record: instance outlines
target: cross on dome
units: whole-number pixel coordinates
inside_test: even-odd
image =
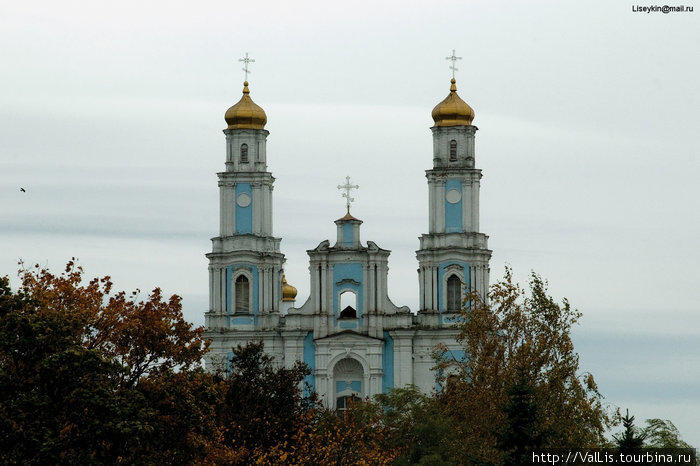
[[[354,202],[354,198],[351,197],[351,189],[359,189],[359,185],[354,185],[350,184],[350,177],[346,175],[346,183],[343,185],[338,185],[338,190],[346,190],[342,195],[342,197],[346,198],[346,202],[347,212],[349,214],[351,202]]]
[[[446,56],[446,60],[450,60],[452,63],[450,67],[449,67],[452,71],[452,78],[455,79],[455,71],[458,71],[458,68],[455,67],[456,61],[462,59],[462,57],[457,57],[455,54],[455,49],[453,49],[452,54],[451,56],[447,57]]]
[[[244,68],[242,69],[245,73],[245,81],[249,80],[248,79],[248,73],[252,73],[248,68],[249,63],[254,63],[256,59],[249,58],[248,53],[247,51],[244,58],[242,58],[238,59],[239,62],[243,62],[244,64]]]

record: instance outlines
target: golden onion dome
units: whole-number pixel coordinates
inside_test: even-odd
[[[228,129],[263,129],[267,121],[266,115],[263,109],[252,101],[249,95],[248,82],[244,81],[243,95],[239,102],[228,109],[225,114],[225,119],[228,125]]]
[[[282,283],[282,302],[288,302],[295,301],[297,293],[297,289],[287,283],[285,276],[283,274]]]
[[[450,94],[444,100],[434,107],[432,111],[432,117],[436,126],[452,126],[471,125],[475,115],[474,110],[457,95],[456,81],[453,77],[451,81]]]

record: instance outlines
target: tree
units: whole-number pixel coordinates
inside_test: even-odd
[[[13,294],[6,277],[0,277],[0,464],[278,464],[282,462],[293,464],[387,464],[396,454],[384,448],[385,428],[364,410],[353,411],[340,416],[315,407],[316,395],[303,395],[301,383],[310,370],[300,361],[291,368],[277,368],[259,342],[236,348],[228,374],[205,373],[200,362],[209,344],[202,339],[203,328],[194,328],[183,320],[179,297],[164,298],[157,288],[143,301],[138,301],[138,293],[113,293],[110,277],[83,280],[83,270],[72,260],[60,276],[38,267],[20,271],[21,285]]]
[[[236,348],[227,374],[207,374],[199,364],[208,345],[201,332],[183,320],[179,296],[164,299],[158,288],[140,302],[138,293],[113,293],[109,276],[84,282],[82,269],[71,261],[60,276],[38,267],[20,271],[21,287],[13,294],[7,278],[0,278],[0,462],[11,464],[176,464],[191,463],[214,464],[518,464],[536,448],[597,446],[609,421],[591,374],[580,374],[569,331],[581,315],[565,302],[557,305],[547,294],[546,283],[533,273],[529,295],[512,283],[509,270],[505,280],[492,286],[487,304],[471,294],[459,324],[460,340],[468,357],[450,361],[446,348],[437,354],[441,374],[452,374],[443,391],[428,397],[412,386],[377,396],[374,402],[357,402],[340,414],[317,407],[315,397],[302,394],[301,384],[310,369],[299,362],[289,368],[277,367],[260,342]],[[648,434],[659,442],[680,441],[666,423]]]
[[[388,465],[398,456],[400,449],[391,442],[391,429],[383,420],[384,414],[379,405],[358,400],[342,412],[330,411],[319,405],[315,394],[302,389],[302,382],[311,370],[303,363],[298,361],[290,368],[276,367],[272,358],[265,353],[263,342],[250,342],[244,346],[239,345],[233,351],[229,372],[226,376],[227,393],[220,409],[220,417],[227,448],[239,455],[229,463],[268,465],[286,464],[293,465]]]
[[[641,431],[641,435],[645,440],[645,446],[653,448],[693,448],[691,445],[681,439],[680,432],[670,420],[664,420],[655,418],[646,420],[646,426]]]
[[[453,464],[450,460],[448,445],[455,431],[455,425],[451,418],[443,415],[440,405],[435,397],[424,394],[415,385],[402,388],[395,388],[386,393],[376,395],[374,401],[378,406],[379,411],[383,413],[383,422],[388,427],[390,434],[388,438],[394,448],[401,450],[401,455],[394,461],[397,466],[419,464],[439,466]]]
[[[625,415],[622,420],[624,431],[620,434],[613,436],[618,451],[623,454],[628,454],[637,453],[643,448],[646,435],[644,432],[640,433],[638,429],[634,426],[634,416],[629,416],[629,410],[627,410]]]
[[[281,442],[263,451],[258,451],[252,463],[262,465],[324,465],[347,466],[365,465],[378,466],[392,464],[404,448],[397,446],[392,436],[392,428],[385,423],[384,414],[377,404],[367,401],[357,400],[349,403],[348,408],[340,413],[323,408],[316,408],[306,413],[305,419],[306,423],[293,433],[288,441]]]
[[[517,379],[507,390],[507,400],[502,410],[506,416],[504,426],[496,433],[497,447],[502,453],[504,464],[511,466],[532,464],[532,452],[541,449],[546,433],[538,430],[538,417],[541,410],[535,398],[535,390],[528,380],[523,370],[519,369],[517,373]]]
[[[582,314],[571,307],[566,299],[560,305],[547,294],[547,283],[535,274],[531,275],[528,294],[513,282],[511,269],[506,269],[504,280],[491,286],[487,300],[474,293],[469,294],[458,324],[460,331],[459,340],[466,351],[464,360],[451,359],[446,347],[437,353],[438,368],[444,373],[451,367],[454,374],[450,379],[450,387],[438,395],[445,414],[459,424],[459,435],[452,443],[450,450],[453,458],[461,458],[473,464],[499,464],[513,459],[511,455],[539,447],[594,447],[602,444],[604,431],[611,423],[592,375],[579,372],[579,360],[571,339],[571,329]]]
[[[264,352],[264,344],[260,342],[251,342],[244,346],[238,345],[230,362],[230,371],[226,378],[227,390],[220,409],[220,417],[224,432],[224,441],[229,448],[242,449],[242,457],[247,462],[252,461],[247,456],[256,454],[277,445],[286,443],[291,448],[295,433],[310,422],[306,412],[315,405],[315,394],[306,396],[302,393],[301,386],[305,376],[311,373],[308,367],[300,361],[295,362],[292,368],[276,368],[271,357]]]
[[[183,319],[179,296],[164,300],[159,288],[150,293],[145,301],[138,301],[138,292],[111,294],[112,283],[109,277],[96,278],[84,283],[82,269],[72,259],[58,276],[38,267],[20,270],[21,287],[13,294],[6,277],[0,278],[0,462],[13,464],[178,463],[201,459],[218,448],[211,440],[220,437],[213,413],[221,383],[201,370],[200,361],[208,345],[202,338],[203,328],[195,329]]]
[[[697,450],[691,445],[681,439],[680,433],[674,424],[669,420],[664,420],[655,418],[646,420],[646,426],[641,429],[641,435],[645,440],[645,447],[649,448],[680,449],[687,449],[689,454],[694,450],[695,460],[695,464],[700,464],[700,459],[697,455]]]

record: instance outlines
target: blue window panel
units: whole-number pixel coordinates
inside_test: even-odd
[[[354,392],[361,393],[362,383],[358,380],[356,381],[352,381],[348,382],[344,381],[336,381],[336,393],[339,393],[345,390],[349,389]]]
[[[453,349],[448,351],[442,356],[441,360],[444,362],[455,362],[460,363],[464,362],[468,359],[466,354],[464,350],[457,349]],[[436,377],[435,388],[436,392],[440,393],[443,388],[437,380],[442,377],[443,373],[439,368],[436,372]]]
[[[464,350],[452,349],[454,350],[448,350],[446,354],[444,356],[448,361],[465,362],[467,358]]]
[[[453,180],[447,180],[445,184],[445,194],[450,190],[455,189],[459,191],[462,196],[458,202],[453,204],[444,199],[445,211],[445,229],[446,233],[459,232],[463,231],[462,207],[463,197],[462,185],[461,181],[452,179]]]
[[[231,362],[235,355],[234,354],[231,350],[227,353],[226,360],[226,372],[230,374],[232,369],[232,365]]]
[[[341,321],[340,323],[339,321],[339,327],[343,329],[353,329],[357,328],[357,322],[345,322]]]
[[[303,354],[303,362],[311,369],[311,374],[306,376],[304,380],[304,396],[309,396],[311,392],[315,391],[315,346],[313,333],[311,330],[304,339]]]
[[[235,215],[236,233],[241,234],[252,234],[252,221],[253,201],[252,186],[247,183],[241,183],[236,185],[235,190]],[[247,206],[243,207],[239,205],[237,201],[240,194],[246,193],[250,197],[251,201]]]
[[[457,323],[462,321],[462,317],[459,313],[454,315],[448,315],[443,318],[444,323]]]
[[[383,333],[385,342],[383,347],[382,362],[383,372],[382,389],[383,393],[387,393],[390,389],[394,388],[394,341],[387,330]]]
[[[347,222],[342,225],[343,246],[347,247],[351,247],[354,241],[353,224],[349,222]]]

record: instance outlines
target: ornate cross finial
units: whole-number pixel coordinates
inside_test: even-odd
[[[450,57],[446,57],[446,60],[448,60],[452,61],[450,68],[452,71],[452,77],[454,80],[455,76],[455,71],[459,70],[455,67],[456,61],[462,59],[462,57],[458,57],[455,55],[455,51],[453,48],[452,54]]]
[[[346,198],[346,205],[348,214],[349,214],[351,202],[354,202],[354,198],[352,198],[350,194],[352,189],[359,189],[359,185],[350,185],[350,177],[346,175],[346,181],[345,185],[338,185],[337,189],[346,190],[342,195],[342,197]]]
[[[251,73],[252,72],[248,70],[248,65],[249,63],[253,63],[256,61],[253,59],[248,57],[248,53],[246,51],[245,57],[238,60],[239,62],[243,62],[244,64],[244,68],[242,69],[245,73],[245,81],[249,80],[248,79],[247,77],[249,73]]]

